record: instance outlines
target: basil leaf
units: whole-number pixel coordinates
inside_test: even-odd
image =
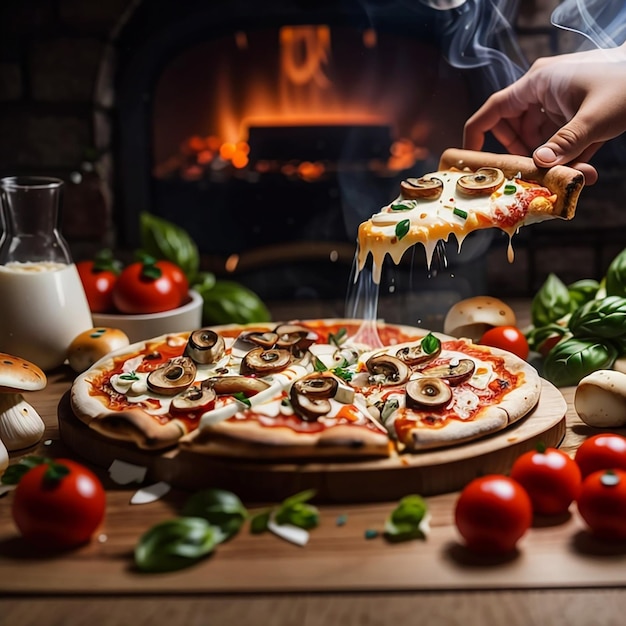
[[[574,311],[569,322],[569,328],[573,335],[579,337],[588,336],[609,339],[620,337],[626,333],[626,299],[618,296],[609,296],[600,300],[591,300]]]
[[[137,566],[141,571],[150,572],[164,572],[178,570],[194,564],[212,552],[216,546],[224,539],[222,532],[203,518],[193,517],[182,517],[162,522],[154,526],[142,535],[135,549],[134,557]]]
[[[200,517],[206,519],[211,525],[220,529],[226,538],[234,536],[241,528],[248,516],[248,512],[238,496],[231,492],[215,488],[201,491],[192,495],[183,506],[182,513],[183,517]]]
[[[407,235],[410,229],[410,220],[406,219],[397,223],[395,229],[395,234],[400,240]]]
[[[533,328],[526,333],[526,336],[530,349],[543,354],[546,353],[546,346],[553,344],[552,347],[561,339],[568,334],[567,328],[558,324],[550,324],[548,325],[537,328]]]
[[[231,281],[218,281],[209,286],[205,284],[193,285],[203,298],[203,325],[235,323],[240,324],[269,321],[271,316],[268,309],[256,294],[242,285]]]
[[[625,249],[615,257],[608,267],[605,279],[606,293],[609,296],[613,296],[626,297],[626,249]]]
[[[268,509],[254,515],[252,517],[250,521],[250,532],[254,534],[259,534],[267,530],[271,514],[271,510]]]
[[[434,335],[432,333],[428,333],[421,341],[420,345],[422,350],[426,354],[432,354],[439,350],[441,343],[439,339]]]
[[[568,289],[571,299],[576,306],[580,306],[594,299],[597,295],[600,288],[600,285],[598,281],[591,279],[583,279],[568,285]]]
[[[574,306],[567,287],[555,274],[551,273],[541,287],[533,299],[531,306],[531,312],[532,324],[537,327],[544,326],[557,321],[567,315],[573,310]]]
[[[198,271],[200,262],[198,249],[195,243],[184,229],[166,220],[146,212],[141,212],[140,217],[141,246],[148,253],[158,259],[166,259],[178,265],[183,271],[190,282],[194,281]]]
[[[398,505],[392,512],[385,524],[385,538],[389,541],[394,542],[420,538],[425,538],[424,533],[420,526],[427,512],[427,507],[426,503],[422,497],[418,495],[410,495],[401,499]]]
[[[291,524],[307,530],[316,527],[319,523],[319,510],[314,506],[306,502],[315,495],[315,490],[306,490],[284,500],[275,512],[274,520],[279,524]]]
[[[573,337],[561,341],[549,352],[543,364],[543,376],[558,387],[577,385],[583,377],[599,369],[610,369],[618,355],[618,349],[611,342]]]
[[[35,467],[42,464],[50,463],[52,459],[46,457],[31,455],[21,459],[7,468],[0,478],[0,483],[8,485],[16,485],[26,473]]]

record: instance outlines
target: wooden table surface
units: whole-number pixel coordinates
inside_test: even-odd
[[[131,505],[128,501],[138,486],[122,487],[113,483],[105,470],[95,468],[107,488],[107,515],[103,526],[88,546],[61,555],[37,553],[20,539],[10,516],[12,493],[0,498],[0,625],[9,624],[226,624],[249,623],[283,625],[415,623],[426,618],[432,624],[621,624],[626,606],[626,546],[605,545],[590,538],[574,507],[570,518],[551,524],[535,524],[524,537],[514,558],[497,561],[471,556],[461,544],[452,520],[457,493],[428,497],[433,529],[427,540],[391,545],[380,538],[366,539],[366,529],[380,529],[396,502],[343,505],[321,505],[321,522],[306,547],[298,547],[269,534],[251,535],[247,527],[202,563],[175,573],[143,575],[133,569],[132,552],[138,537],[156,522],[175,516],[188,494],[174,489],[164,498],[151,504]],[[47,423],[44,441],[34,452],[55,456],[68,454],[58,434],[57,403],[72,381],[71,371],[64,369],[50,374],[47,389],[26,396]],[[572,454],[583,439],[595,432],[580,421],[572,407],[573,389],[561,389],[567,403],[567,430],[561,448]],[[346,524],[337,524],[338,517],[345,517]],[[253,511],[258,503],[247,503]]]

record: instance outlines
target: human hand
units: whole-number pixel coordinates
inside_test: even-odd
[[[596,50],[538,59],[523,77],[508,87],[492,95],[465,124],[464,145],[466,149],[479,150],[483,146],[485,134],[489,131],[511,154],[532,155],[538,167],[549,167],[559,164],[569,164],[583,172],[587,185],[597,181],[597,170],[587,162],[606,140],[614,138],[626,131],[626,46],[605,50]]]

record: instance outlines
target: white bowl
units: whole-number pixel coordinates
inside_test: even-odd
[[[92,317],[94,328],[99,326],[117,328],[126,333],[131,343],[157,337],[164,334],[196,330],[201,327],[203,299],[196,291],[190,289],[189,294],[190,300],[178,308],[162,312],[147,314],[131,314],[93,313]]]

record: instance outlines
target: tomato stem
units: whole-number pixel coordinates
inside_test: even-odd
[[[44,475],[44,482],[52,486],[52,485],[57,483],[61,481],[65,476],[69,475],[70,469],[66,466],[62,464],[53,461],[49,465]]]

